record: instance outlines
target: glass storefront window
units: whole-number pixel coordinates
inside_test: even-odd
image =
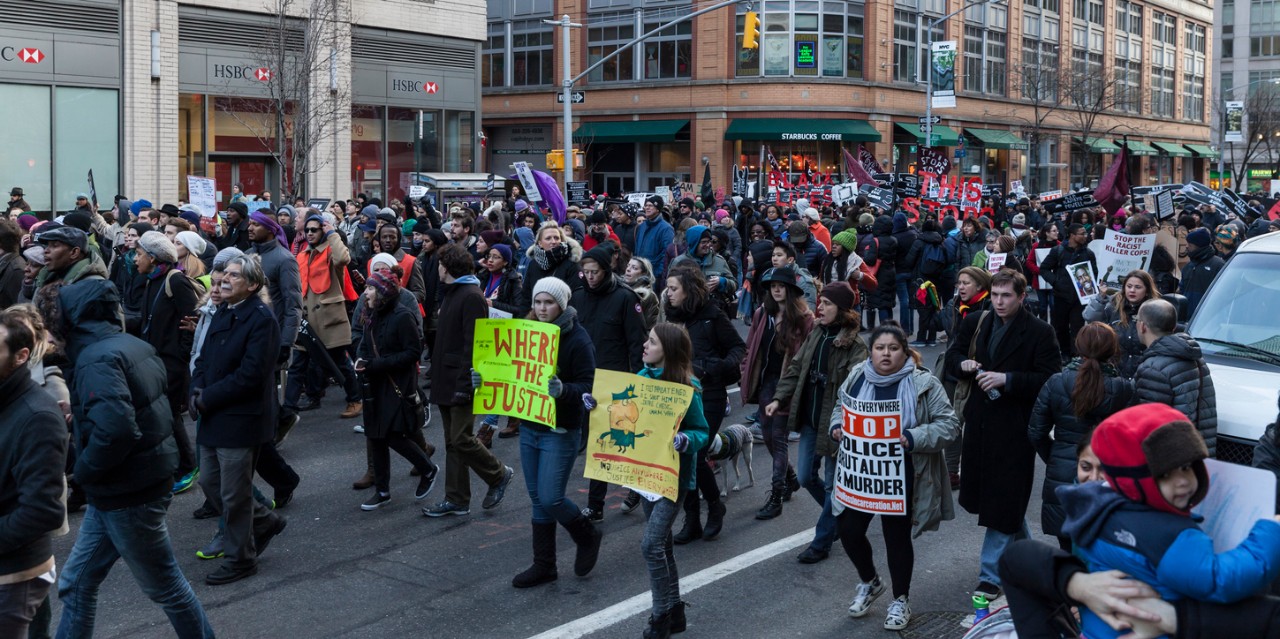
[[[50,210],[52,185],[51,167],[52,159],[50,87],[6,84],[0,84],[0,121],[5,123],[2,136],[4,153],[0,153],[0,173],[12,184],[5,184],[5,189],[17,186],[24,189],[25,199],[34,210]]]
[[[209,140],[212,152],[267,153],[275,149],[277,134],[277,126],[272,100],[263,99],[216,96],[210,98],[212,107],[208,118]]]
[[[388,107],[387,112],[387,144],[385,177],[387,188],[387,197],[399,199],[404,197],[414,172],[439,172],[443,170],[441,155],[441,114],[437,111]],[[382,171],[378,171],[376,177],[366,172],[365,181],[376,181],[383,179]],[[422,132],[421,140],[417,139],[420,116]]]
[[[104,191],[97,194],[99,205],[110,202],[118,183],[119,147],[118,91],[109,89],[58,87],[54,94],[54,116],[57,129],[55,153],[55,183],[57,187],[54,205],[55,210],[64,211],[74,209],[76,194],[89,192],[87,176],[90,170],[94,172],[95,185]]]
[[[473,140],[474,136],[474,116],[473,112],[449,111],[446,115],[446,132],[444,137],[445,153],[444,172],[474,172]]]
[[[180,94],[178,106],[179,188],[179,198],[185,202],[189,198],[186,176],[206,176],[206,151],[204,143],[205,123],[205,96],[198,94]],[[230,185],[218,184],[216,188],[223,191],[226,196],[230,195]]]
[[[381,194],[381,172],[385,147],[383,133],[384,117],[384,108],[379,106],[353,105],[352,110],[351,137],[351,180],[353,192],[360,193],[369,193],[371,197]]]
[[[690,180],[690,146],[687,141],[670,143],[652,143],[648,145],[649,156],[648,169],[649,179],[648,188]]]
[[[813,141],[780,142],[776,141],[767,142],[744,140],[739,143],[738,165],[749,168],[753,177],[757,172],[760,160],[759,151],[762,144],[766,144],[775,157],[781,170],[792,183],[796,183],[806,168],[814,172],[835,174],[839,172],[842,156],[839,142]],[[856,155],[856,145],[853,149]]]

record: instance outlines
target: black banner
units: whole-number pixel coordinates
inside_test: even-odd
[[[1091,192],[1083,192],[1081,193],[1073,193],[1067,194],[1060,198],[1046,202],[1044,206],[1049,213],[1069,212],[1081,209],[1099,206],[1099,204]]]
[[[587,181],[571,181],[566,183],[569,199],[568,205],[577,205],[581,207],[588,206],[592,204],[590,197]]]

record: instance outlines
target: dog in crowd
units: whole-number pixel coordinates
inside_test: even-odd
[[[734,476],[732,491],[737,492],[746,487],[753,487],[755,482],[752,466],[752,456],[753,440],[750,430],[742,424],[732,424],[721,429],[709,442],[707,456],[709,460],[717,462],[728,461],[726,465],[732,468]],[[744,487],[739,467],[739,459],[745,462],[748,480]],[[724,473],[725,486],[721,488],[721,497],[727,496],[728,474]]]

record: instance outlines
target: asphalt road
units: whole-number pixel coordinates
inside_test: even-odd
[[[608,497],[601,559],[591,576],[577,579],[572,573],[573,545],[566,532],[559,532],[559,581],[526,591],[511,588],[510,578],[530,564],[529,501],[520,473],[517,439],[494,440],[495,453],[517,473],[503,504],[488,512],[479,507],[486,487],[474,480],[471,515],[430,520],[421,514],[421,505],[443,498],[443,479],[424,503],[414,501],[408,463],[393,454],[392,504],[370,513],[358,507],[369,491],[352,491],[350,483],[364,472],[364,437],[351,432],[358,420],[339,420],[340,407],[333,392],[320,410],[307,413],[281,450],[303,479],[294,501],[281,511],[290,523],[262,558],[258,576],[218,588],[204,584],[204,576],[218,567],[194,555],[215,531],[215,522],[190,517],[203,500],[197,489],[173,499],[168,525],[181,568],[190,580],[221,637],[564,637],[639,637],[648,614],[648,578],[639,549],[644,520],[640,510],[625,516],[619,510],[625,491],[614,489]],[[763,522],[753,519],[768,490],[769,461],[763,445],[755,445],[756,486],[730,495],[724,532],[715,542],[698,541],[676,549],[691,637],[883,637],[882,621],[891,597],[886,593],[863,619],[848,619],[846,611],[858,578],[838,542],[829,559],[815,565],[800,565],[795,557],[807,544],[820,509],[805,492],[797,493],[778,519]],[[974,517],[957,508],[957,518],[916,540],[911,603],[914,618],[903,637],[961,637],[965,631],[956,621],[972,610],[968,592],[975,585],[982,534]],[[118,564],[99,593],[97,637],[172,637],[162,610],[143,596],[124,564]],[[55,544],[59,566],[66,558],[82,516],[73,514],[70,533]],[[580,460],[569,488],[579,506],[586,505]],[[888,578],[879,526],[871,525],[872,542],[882,574]],[[441,448],[435,460],[444,463],[438,415],[426,435]],[[748,412],[734,395],[728,424],[741,422]],[[1028,518],[1038,533],[1040,477]],[[942,345],[925,351],[926,367],[934,360]],[[55,598],[55,627],[60,610]]]

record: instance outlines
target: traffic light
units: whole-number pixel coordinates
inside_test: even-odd
[[[745,14],[745,19],[742,48],[747,49],[758,49],[759,45],[758,41],[759,35],[760,20],[757,12],[752,11]]]

